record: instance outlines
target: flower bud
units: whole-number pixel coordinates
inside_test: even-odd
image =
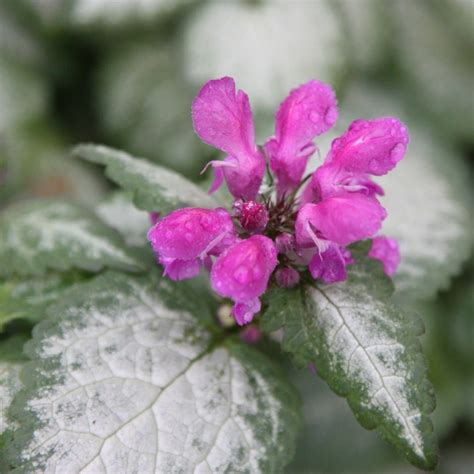
[[[268,222],[269,218],[268,212],[264,204],[258,203],[254,201],[240,202],[234,209],[239,213],[239,219],[242,226],[248,233],[260,233],[264,231]]]
[[[295,286],[299,283],[300,277],[299,273],[293,268],[289,267],[285,267],[277,270],[275,276],[277,284],[281,287],[286,288],[290,288]]]
[[[262,333],[259,328],[253,325],[245,327],[242,331],[241,331],[239,335],[241,339],[245,342],[249,344],[255,344],[260,341],[262,337]]]
[[[283,254],[289,253],[295,249],[295,239],[293,235],[285,232],[278,235],[275,240],[276,247],[278,251],[278,253]]]

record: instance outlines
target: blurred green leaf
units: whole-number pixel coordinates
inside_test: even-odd
[[[179,208],[189,206],[214,208],[220,205],[202,189],[179,174],[163,167],[154,164],[146,160],[134,157],[124,152],[100,145],[79,145],[74,149],[73,154],[88,161],[104,165],[106,169],[106,175],[125,190],[134,193],[134,202],[138,208],[152,212],[166,213]]]
[[[23,345],[29,338],[25,335],[15,335],[8,338],[2,338],[0,341],[0,435],[8,428],[6,413],[15,393],[21,388],[20,373],[22,367],[27,358],[23,354]],[[2,463],[2,456],[0,456],[0,468],[1,472],[7,472],[2,469],[4,467]],[[1,455],[2,442],[0,438],[0,453]]]
[[[330,0],[317,0],[295,3],[263,0],[256,2],[207,2],[191,17],[184,29],[184,56],[183,60],[185,76],[198,88],[210,79],[226,76],[234,77],[238,87],[248,94],[254,110],[270,110],[274,112],[279,104],[288,94],[290,90],[314,77],[338,87],[346,71],[348,61],[347,36]]]
[[[151,226],[151,222],[149,213],[136,208],[132,201],[132,194],[120,191],[111,194],[99,203],[96,207],[95,212],[105,223],[117,231],[128,245],[141,247],[147,244],[147,233]]]
[[[48,306],[55,302],[60,298],[76,284],[83,281],[87,276],[77,272],[75,273],[49,273],[40,277],[42,278],[33,277],[25,279],[10,279],[6,282],[0,283],[0,333],[6,323],[15,319],[25,319],[33,324],[38,322],[45,316],[45,312]]]
[[[74,268],[97,272],[105,267],[129,271],[143,271],[143,264],[125,244],[117,233],[97,218],[94,214],[78,205],[64,201],[46,200],[19,203],[11,206],[0,215],[0,275],[7,276],[17,275],[22,276],[45,274],[47,270],[67,271]]]
[[[474,64],[472,60],[473,42],[461,38],[459,29],[450,30],[448,26],[450,15],[442,11],[437,11],[432,2],[410,1],[394,2],[391,19],[395,22],[396,45],[403,71],[408,79],[408,87],[411,92],[410,99],[415,107],[424,111],[429,121],[435,121],[443,135],[474,144],[474,95],[472,91],[472,79],[474,75]],[[465,9],[470,10],[470,29],[472,32],[472,2],[466,1]],[[445,10],[449,10],[448,4],[455,4],[455,0],[448,2],[443,2]],[[456,15],[457,20],[462,18],[462,13]],[[458,5],[460,12],[464,7]]]
[[[191,117],[191,104],[196,91],[183,79],[177,42],[156,39],[152,37],[144,40],[130,43],[124,42],[123,46],[107,56],[98,73],[97,101],[101,125],[112,141],[129,152],[163,164],[195,180],[207,161],[216,152],[213,148],[202,143],[194,132]]]
[[[387,466],[398,465],[399,461],[396,450],[382,441],[375,432],[363,429],[357,422],[344,399],[336,396],[322,380],[308,370],[297,370],[288,368],[289,376],[301,395],[303,402],[303,413],[304,425],[298,440],[295,458],[285,471],[289,474],[380,474]]]

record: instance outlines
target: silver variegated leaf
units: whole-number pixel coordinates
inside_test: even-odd
[[[20,203],[10,207],[0,215],[0,275],[7,276],[16,275],[23,276],[44,274],[48,269],[62,271],[78,268],[90,271],[98,271],[105,267],[129,271],[143,271],[143,265],[137,257],[125,244],[118,234],[101,221],[92,213],[82,207],[72,203],[58,200],[39,200]]]
[[[129,193],[119,192],[115,192],[98,204],[95,211],[104,222],[119,232],[122,237],[127,244],[133,246],[142,246],[147,244],[147,232],[151,226],[151,221],[148,213],[136,208],[133,203]]]
[[[87,144],[76,147],[73,153],[79,157],[91,162],[106,165],[106,175],[123,188],[134,193],[134,203],[141,209],[166,213],[178,208],[187,206],[212,208],[220,205],[202,189],[179,174],[168,169],[139,158],[134,157],[124,152],[104,146]]]
[[[280,472],[292,453],[299,419],[295,393],[271,362],[255,351],[232,340],[221,340],[221,335],[206,328],[192,312],[182,309],[180,299],[191,297],[189,293],[179,295],[174,285],[153,275],[144,278],[132,277],[122,274],[104,274],[50,310],[52,320],[38,326],[27,352],[33,360],[25,370],[26,389],[16,398],[9,417],[27,420],[14,435],[7,449],[9,463],[20,471],[48,473],[53,472],[83,473],[252,472]],[[196,313],[203,310],[196,305],[199,299],[193,298]]]
[[[376,428],[383,438],[395,445],[412,463],[423,468],[432,469],[437,463],[436,444],[433,434],[433,428],[429,415],[434,410],[434,399],[431,386],[428,380],[426,366],[417,336],[424,330],[421,321],[397,308],[390,299],[393,288],[388,278],[383,275],[378,262],[368,260],[358,264],[351,269],[348,281],[330,285],[310,285],[283,293],[275,291],[269,300],[269,307],[262,317],[262,326],[267,331],[273,331],[284,326],[283,348],[294,355],[300,365],[314,363],[318,373],[336,393],[347,398],[350,406],[359,422],[368,429]]]

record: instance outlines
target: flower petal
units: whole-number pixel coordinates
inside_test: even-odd
[[[235,156],[254,153],[255,147],[255,138],[252,113],[247,95],[241,90],[236,94],[234,80],[228,76],[220,79],[208,81],[201,89],[192,104],[192,114],[195,131],[204,142],[221,150],[227,154]]]
[[[202,263],[198,259],[186,260],[172,259],[164,258],[160,258],[160,262],[164,267],[164,272],[163,274],[172,280],[176,281],[193,278],[199,274]]]
[[[214,263],[211,274],[211,283],[213,288],[219,295],[232,298],[236,303],[245,303],[262,295],[266,290],[269,278],[277,263],[277,254],[275,246],[270,238],[260,235],[255,235],[232,246],[222,253]]]
[[[259,298],[254,298],[246,302],[236,303],[233,308],[232,313],[238,325],[242,326],[249,323],[253,320],[254,315],[260,311],[261,307],[261,303]]]
[[[336,97],[332,87],[319,81],[313,80],[293,90],[280,106],[276,115],[276,124],[275,137],[279,144],[279,154],[283,156],[290,155],[302,149],[317,136],[327,131],[335,124],[338,114]]]
[[[230,191],[236,198],[254,199],[262,181],[265,169],[265,161],[255,144],[255,135],[252,114],[248,97],[244,92],[240,90],[236,93],[234,80],[228,76],[220,79],[208,81],[202,88],[193,102],[192,107],[192,113],[194,128],[198,136],[205,142],[221,150],[230,156],[225,160],[234,159],[237,165],[231,168],[227,166],[223,171]]]
[[[348,193],[326,199],[317,204],[305,204],[298,213],[296,224],[296,234],[297,242],[300,247],[308,247],[316,244],[314,240],[315,234],[318,239],[335,242],[340,245],[344,245],[373,236],[380,228],[383,220],[386,216],[386,212],[377,200],[359,193]]]
[[[219,247],[222,251],[226,244],[235,242],[235,231],[231,217],[225,209],[184,208],[175,211],[161,219],[148,233],[148,239],[151,243],[154,251],[162,258],[170,258],[184,260],[191,260],[199,257],[204,258],[205,254],[214,253]]]
[[[269,139],[265,145],[266,152],[270,159],[271,168],[278,177],[278,191],[280,195],[297,186],[303,175],[309,158],[317,149],[311,141],[317,136],[331,128],[337,120],[338,113],[335,95],[331,87],[321,82],[313,80],[293,90],[280,106],[276,115],[275,136]]]
[[[396,272],[401,260],[401,258],[398,244],[395,239],[382,236],[377,236],[372,241],[372,245],[368,255],[372,258],[380,260],[383,263],[384,271],[388,276],[393,276]]]
[[[309,264],[309,270],[314,279],[319,279],[328,284],[346,280],[347,278],[346,264],[347,264],[346,260],[340,249],[335,245],[331,245],[324,253],[316,253]]]
[[[384,195],[384,192],[380,185],[376,184],[367,173],[355,172],[346,169],[334,162],[329,162],[319,167],[313,174],[310,182],[303,192],[302,198],[302,202],[316,202],[329,197],[350,192],[356,192],[369,196]]]
[[[341,136],[332,142],[331,149],[324,163],[334,163],[348,171],[363,173],[367,173],[378,176],[383,175],[395,167],[398,162],[404,157],[409,141],[408,128],[400,121],[393,117],[387,117],[370,120],[359,119],[351,123],[347,131]]]

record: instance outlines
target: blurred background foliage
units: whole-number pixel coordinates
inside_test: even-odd
[[[470,0],[278,0],[230,1],[136,0],[0,0],[0,208],[25,197],[71,196],[91,206],[109,222],[122,216],[115,197],[105,197],[110,188],[99,170],[72,159],[67,152],[76,142],[93,141],[117,147],[174,168],[194,180],[204,179],[198,173],[213,154],[212,149],[201,144],[192,131],[190,104],[199,87],[209,79],[229,74],[250,95],[259,139],[272,133],[273,112],[290,89],[313,77],[331,83],[337,90],[342,118],[334,133],[317,141],[323,158],[332,138],[354,118],[394,114],[406,121],[412,134],[408,156],[391,177],[383,179],[389,216],[385,231],[399,239],[404,260],[396,281],[399,303],[422,314],[428,329],[423,341],[439,402],[434,418],[441,445],[440,473],[473,473],[474,465],[474,261],[470,255],[472,247],[472,178],[474,163],[474,3]],[[372,432],[362,430],[344,403],[310,372],[287,369],[302,393],[306,423],[290,473],[416,473]],[[1,337],[18,331],[18,323]],[[144,226],[144,215],[133,216]]]

